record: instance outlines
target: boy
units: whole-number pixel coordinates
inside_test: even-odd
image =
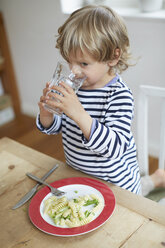
[[[49,134],[55,134],[62,132],[63,145],[67,164],[74,168],[117,185],[132,192],[139,194],[141,190],[139,169],[136,157],[136,148],[131,131],[131,124],[133,116],[133,97],[130,90],[117,73],[119,73],[128,68],[129,51],[129,41],[126,28],[121,18],[110,8],[103,6],[87,6],[74,12],[58,30],[58,37],[56,46],[60,51],[62,56],[69,64],[71,70],[78,77],[86,77],[86,80],[76,95],[72,89],[63,82],[58,86],[54,86],[53,89],[61,93],[60,95],[50,91],[48,82],[39,103],[40,113],[37,118],[37,127],[43,132]],[[63,112],[62,116],[55,115],[47,111],[44,107],[45,103],[50,106]],[[57,98],[57,101],[53,101],[51,97]]]

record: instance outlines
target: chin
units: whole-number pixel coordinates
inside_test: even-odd
[[[88,81],[86,80],[85,80],[82,86],[83,87],[88,87],[90,85]]]

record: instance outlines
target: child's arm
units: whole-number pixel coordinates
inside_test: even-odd
[[[122,156],[126,151],[130,147],[135,145],[131,131],[131,124],[133,116],[133,110],[134,106],[132,94],[127,88],[121,88],[116,90],[109,98],[109,107],[106,111],[104,118],[104,122],[101,123],[97,120],[95,120],[95,127],[91,129],[94,130],[89,140],[83,139],[84,146],[89,149],[98,154],[106,158],[115,159]]]
[[[46,86],[43,91],[43,95],[40,98],[40,100],[38,104],[40,109],[40,112],[38,116],[37,115],[36,124],[38,129],[43,132],[47,134],[56,134],[60,132],[61,128],[61,117],[54,114],[45,109],[44,105],[45,105],[46,100],[50,99],[49,98],[47,95],[47,94],[50,90],[49,85],[49,83],[47,83]]]

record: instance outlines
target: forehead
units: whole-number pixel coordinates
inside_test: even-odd
[[[90,53],[86,50],[82,51],[81,49],[77,49],[76,51],[71,51],[69,54],[69,61],[87,61],[91,62],[95,61],[95,60]]]

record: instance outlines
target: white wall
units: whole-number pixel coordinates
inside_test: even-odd
[[[63,23],[67,16],[61,13],[60,4],[60,0],[0,0],[0,8],[3,13],[9,41],[21,99],[22,111],[31,115],[36,115],[38,108],[37,104],[42,93],[42,90],[45,84],[52,76],[56,63],[60,56],[55,46],[55,37],[58,27]],[[138,88],[140,84],[147,84],[163,86],[165,87],[165,67],[164,62],[165,54],[165,50],[164,46],[165,42],[165,20],[141,19],[128,17],[130,18],[125,18],[130,37],[132,50],[135,57],[141,57],[136,66],[130,68],[127,72],[123,73],[123,79],[126,80],[133,92],[135,99],[135,104],[137,103],[138,95]],[[149,138],[150,150],[152,154],[157,154],[159,141],[158,132],[158,126],[156,122],[160,114],[159,110],[161,102],[155,100],[150,103],[152,110],[149,119],[151,123],[149,133]],[[136,138],[136,112],[133,126],[133,130]]]
[[[44,88],[45,82],[50,80],[56,65],[59,55],[58,51],[55,47],[55,37],[58,28],[63,22],[65,18],[60,9],[60,1],[56,0],[11,0],[0,0],[0,9],[2,10],[5,22],[12,55],[15,72],[18,84],[21,101],[21,107],[23,112],[33,115],[36,115],[38,108],[37,104],[42,93],[42,89]]]
[[[133,125],[134,134],[136,139],[136,129],[137,105],[139,89],[139,85],[142,84],[156,85],[157,86],[165,87],[165,65],[164,61],[165,55],[165,20],[143,19],[142,20],[134,18],[125,18],[130,38],[131,45],[134,57],[140,57],[136,65],[132,67],[126,72],[123,75],[124,78],[128,83],[133,92],[135,100],[135,117]],[[150,98],[149,105],[149,150],[151,155],[157,156],[159,149],[159,133],[160,113],[160,109],[162,101],[156,98]]]

